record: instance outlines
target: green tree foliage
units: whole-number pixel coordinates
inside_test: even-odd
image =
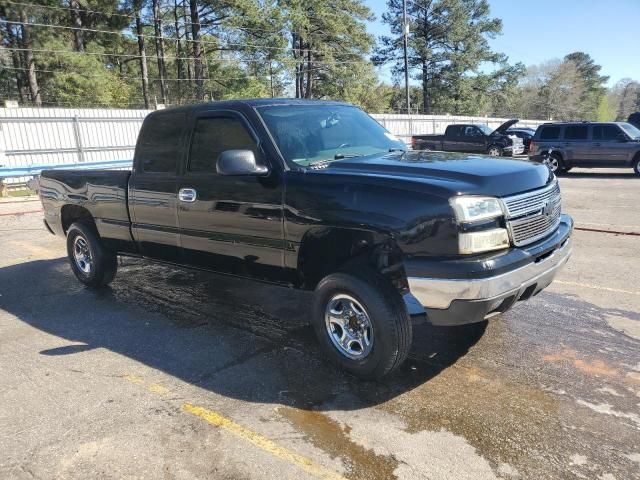
[[[345,98],[368,107],[383,109],[378,97],[369,99],[367,94],[380,87],[372,64],[366,59],[374,40],[366,31],[365,22],[373,18],[370,10],[359,0],[304,1],[292,0],[102,0],[77,1],[46,0],[37,4],[2,4],[1,16],[14,23],[2,23],[3,50],[0,62],[8,68],[0,71],[0,92],[3,97],[18,99],[25,104],[30,103],[29,74],[22,47],[20,11],[25,8],[25,23],[30,34],[29,52],[33,55],[34,75],[45,105],[76,106],[121,106],[142,107],[156,103],[182,104],[199,100],[294,95],[306,98]]]
[[[580,98],[580,117],[587,119],[597,119],[599,107],[603,97],[607,94],[605,85],[609,78],[600,74],[601,66],[596,64],[592,58],[587,54],[583,52],[573,52],[564,57],[565,62],[573,62],[577,70],[578,75],[583,83],[584,88]]]
[[[523,65],[509,66],[504,55],[493,51],[487,41],[499,34],[502,28],[501,20],[491,17],[487,0],[417,0],[407,4],[409,35],[408,42],[410,75],[422,84],[422,110],[426,113],[433,111],[473,114],[486,112],[492,108],[489,92],[506,90],[516,81],[523,69]],[[380,63],[393,62],[393,73],[397,78],[405,72],[402,57],[402,0],[388,0],[388,10],[383,16],[383,21],[390,26],[393,37],[382,36],[374,60]],[[488,65],[498,66],[494,71],[487,73]]]

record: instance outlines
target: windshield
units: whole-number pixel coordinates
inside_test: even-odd
[[[267,126],[282,154],[288,162],[306,166],[322,162],[369,155],[398,150],[406,150],[406,145],[391,134],[372,118],[356,107],[344,105],[283,105],[258,107],[257,110]]]
[[[625,133],[631,137],[631,138],[636,139],[640,138],[640,129],[639,129],[632,125],[628,123],[624,122],[618,124],[625,132]]]
[[[475,125],[486,135],[491,135],[491,132],[492,134],[494,130],[486,125]]]

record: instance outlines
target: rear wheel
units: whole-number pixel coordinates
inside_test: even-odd
[[[102,244],[97,233],[93,227],[82,223],[73,223],[69,228],[67,232],[67,247],[68,255],[73,272],[79,281],[89,287],[96,288],[103,287],[113,280],[117,271],[117,258],[116,254],[105,249]]]
[[[410,318],[401,295],[382,275],[372,269],[362,269],[357,272],[353,271],[336,273],[326,276],[316,287],[312,314],[312,321],[316,335],[323,349],[329,358],[346,370],[360,377],[367,378],[379,378],[390,373],[401,365],[409,353],[412,337],[412,327]]]
[[[562,159],[558,153],[552,153],[543,161],[553,173],[557,174],[561,173],[565,171]]]

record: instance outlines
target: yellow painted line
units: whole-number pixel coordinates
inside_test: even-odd
[[[620,289],[605,287],[594,285],[586,284],[575,282],[561,281],[555,279],[553,283],[558,284],[576,286],[580,287],[612,292],[628,294],[635,295],[640,295],[640,291],[632,291]]]
[[[238,437],[251,443],[266,452],[280,459],[288,462],[298,467],[305,472],[318,478],[333,480],[346,480],[346,478],[335,472],[317,463],[310,459],[289,450],[277,444],[265,437],[247,428],[242,426],[223,416],[213,411],[189,404],[185,404],[181,407],[184,411],[199,417],[211,424],[224,430]]]
[[[183,411],[196,416],[215,426],[220,428],[256,446],[267,453],[279,459],[287,462],[299,468],[308,474],[324,480],[348,480],[347,478],[306,457],[281,446],[260,434],[240,425],[216,412],[187,403],[181,406]],[[164,395],[171,394],[171,390],[157,383],[153,383],[146,386],[147,390],[155,394]],[[145,381],[142,377],[132,374],[126,374],[121,377],[133,384],[144,385]]]

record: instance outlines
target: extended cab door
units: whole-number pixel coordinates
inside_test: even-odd
[[[237,112],[212,110],[196,115],[192,120],[187,159],[178,182],[179,198],[178,216],[184,262],[215,271],[274,281],[279,279],[283,272],[283,247],[284,243],[282,205],[283,187],[279,177],[260,145],[258,137],[245,118]],[[224,150],[253,150],[257,162],[271,168],[267,176],[226,176],[218,174],[216,170],[217,159]]]
[[[129,209],[131,217],[133,235],[141,254],[147,257],[174,262],[179,260],[179,236],[177,212],[177,169],[182,157],[184,136],[186,128],[186,115],[182,112],[169,112],[154,112],[145,119],[137,144],[134,165],[129,185]]]
[[[443,151],[463,151],[463,134],[464,126],[460,125],[450,125],[446,127],[445,134],[443,140]]]

